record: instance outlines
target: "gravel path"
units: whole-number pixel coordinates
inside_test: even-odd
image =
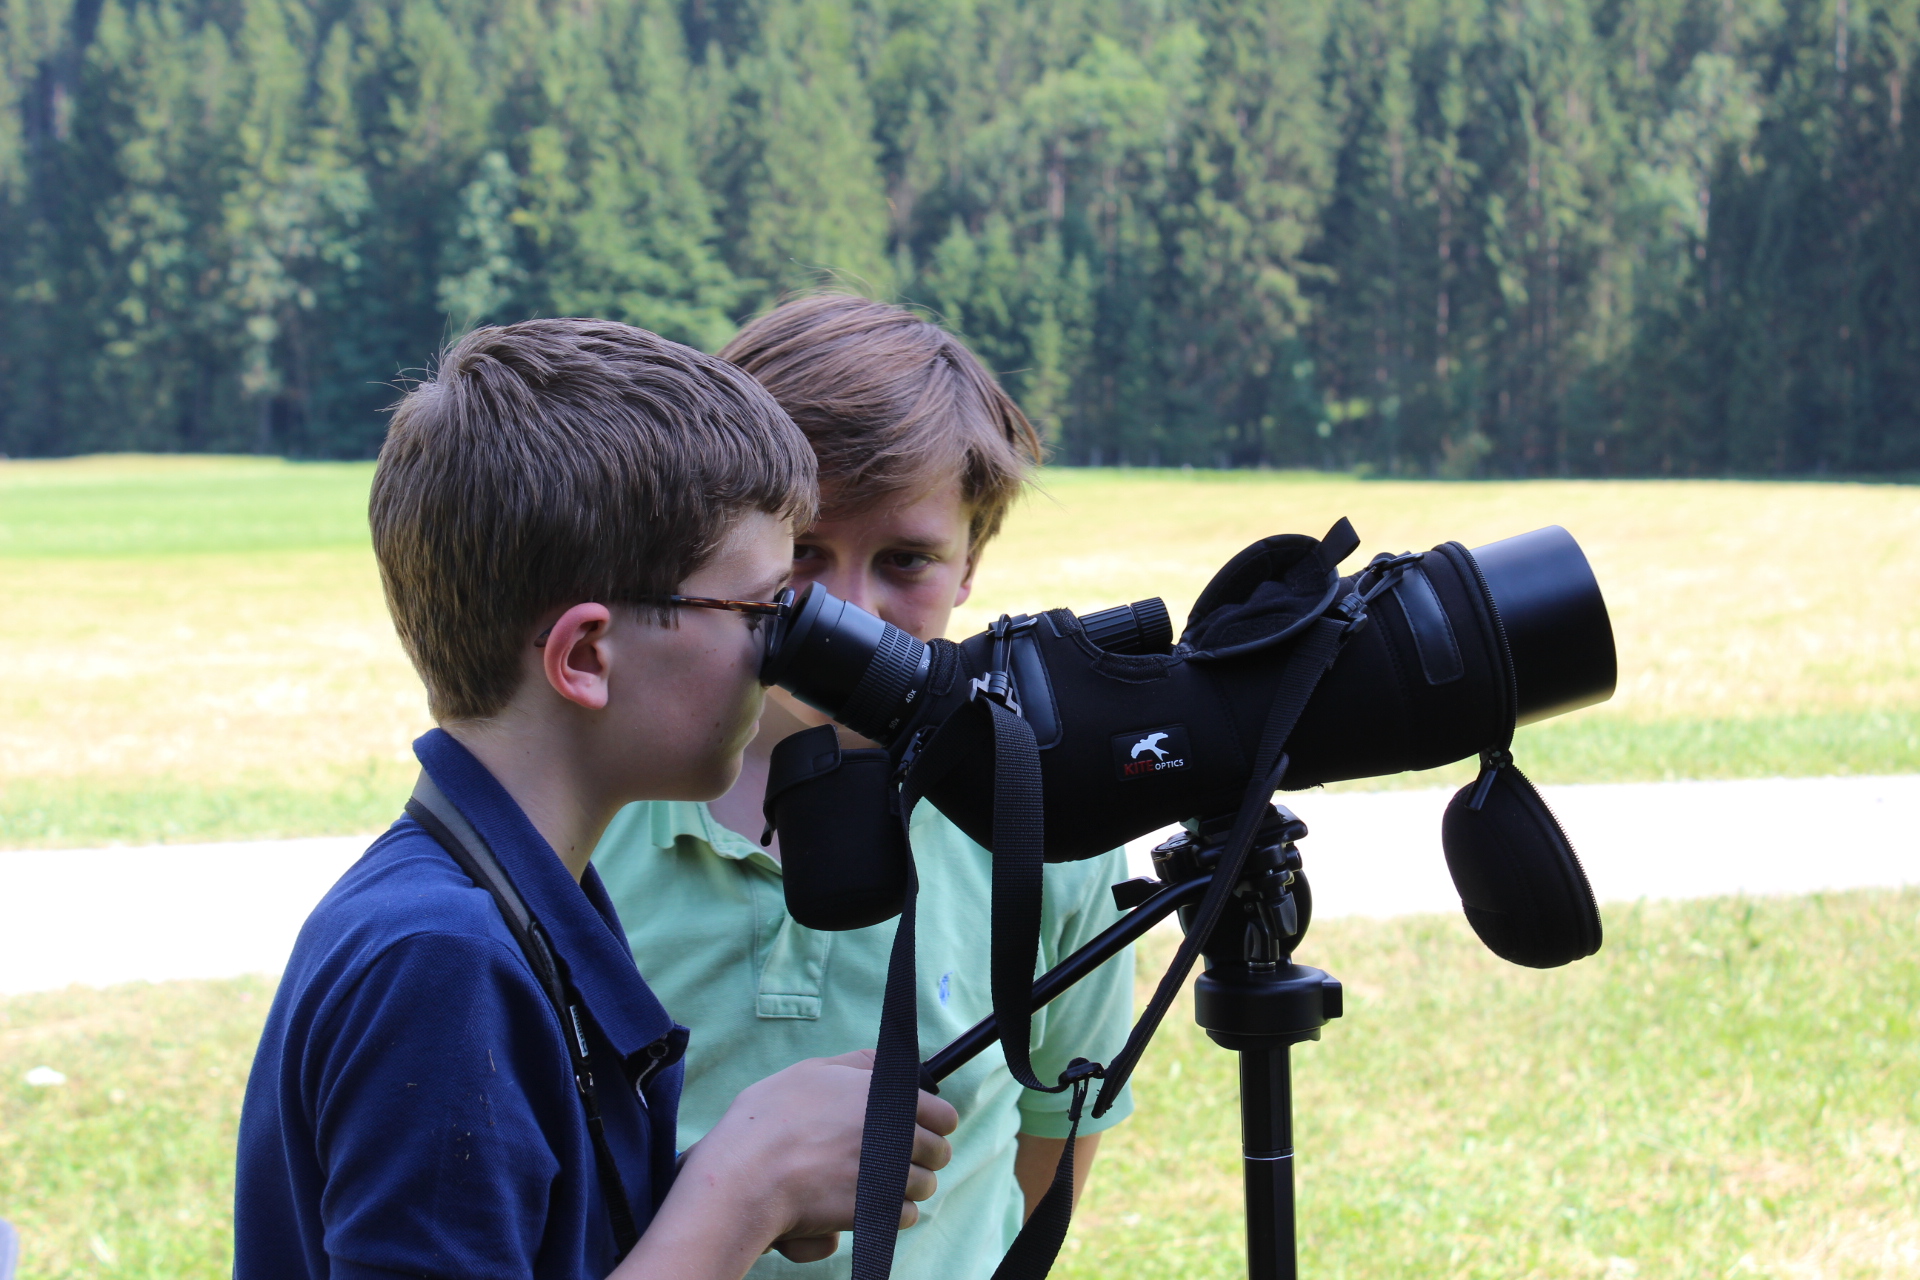
[[[308,910],[367,844],[363,837],[111,849],[0,852],[0,993],[117,983],[278,972]],[[1580,854],[1602,902],[1736,894],[1786,894],[1920,883],[1920,775],[1554,787],[1543,789]],[[1282,796],[1312,829],[1302,846],[1320,917],[1457,911],[1439,844],[1439,821],[1450,791],[1410,791]],[[1131,846],[1136,867],[1144,870],[1151,837]]]
[[[1579,855],[1601,903],[1739,894],[1768,895],[1920,884],[1920,775],[1541,787]],[[1459,909],[1440,845],[1441,818],[1452,790],[1284,795],[1279,799],[1307,822],[1311,833],[1299,846],[1314,890],[1316,916],[1384,916]],[[1149,871],[1150,838],[1129,846],[1136,870]]]

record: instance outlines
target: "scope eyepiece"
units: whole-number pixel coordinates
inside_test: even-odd
[[[790,615],[771,624],[760,672],[762,685],[780,685],[808,705],[874,742],[889,744],[921,704],[930,668],[930,648],[912,635],[836,597],[815,582],[803,589]]]

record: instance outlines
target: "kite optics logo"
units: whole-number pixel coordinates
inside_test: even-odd
[[[1157,743],[1166,739],[1168,735],[1163,732],[1156,732],[1148,735],[1135,744],[1129,754],[1136,759],[1146,752],[1152,752],[1157,760],[1163,760],[1168,756],[1168,752],[1158,747]]]
[[[1182,769],[1187,765],[1187,733],[1184,725],[1164,725],[1114,736],[1112,740],[1115,765],[1120,781],[1151,777]]]

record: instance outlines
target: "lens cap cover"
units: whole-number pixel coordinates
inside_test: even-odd
[[[791,918],[810,929],[838,931],[869,927],[902,913],[910,869],[909,853],[891,782],[893,765],[884,749],[842,750],[835,727],[824,724],[787,737],[773,748],[764,808],[769,830],[779,832],[785,898]]]
[[[1261,650],[1290,639],[1326,611],[1339,588],[1338,564],[1356,549],[1360,540],[1348,520],[1341,518],[1321,540],[1296,534],[1270,536],[1245,548],[1218,571],[1194,605],[1181,643],[1190,657],[1202,660],[1228,658]]]
[[[1536,968],[1554,968],[1596,953],[1602,942],[1601,919],[1585,873],[1561,826],[1533,785],[1518,768],[1508,762],[1457,793],[1446,810],[1441,831],[1446,860],[1469,923],[1488,949],[1510,962]],[[1489,784],[1479,809],[1473,808],[1473,797],[1483,783]]]

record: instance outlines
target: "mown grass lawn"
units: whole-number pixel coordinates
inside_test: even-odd
[[[1295,1054],[1304,1274],[1311,1277],[1894,1277],[1920,1274],[1920,892],[1615,907],[1597,958],[1542,974],[1494,960],[1455,916],[1321,923],[1300,955],[1346,981],[1349,1015]],[[406,743],[426,725],[423,701],[386,621],[364,527],[367,466],[306,466],[255,459],[110,459],[0,464],[0,848],[60,846],[368,831],[390,821],[414,772]],[[1254,537],[1354,518],[1369,554],[1457,538],[1472,545],[1548,523],[1565,523],[1588,548],[1613,610],[1623,681],[1614,703],[1523,732],[1519,750],[1534,775],[1553,782],[1915,771],[1920,752],[1920,488],[1896,486],[1695,482],[1417,484],[1296,475],[1059,471],[1010,523],[955,625],[963,634],[1006,611],[1165,596],[1178,618],[1216,566]],[[233,1133],[242,1085],[272,984],[255,979],[56,992],[0,1000],[0,1212],[25,1230],[25,1277],[210,1277],[229,1273]],[[1176,1013],[1139,1075],[1139,1115],[1112,1135],[1057,1276],[1200,1280],[1242,1273],[1234,1062]],[[1158,934],[1143,947],[1142,976],[1157,974],[1171,940]],[[1459,776],[1445,771],[1354,785],[1433,785]],[[35,1088],[25,1075],[44,1064],[67,1083]],[[1818,857],[1818,829],[1785,832]]]
[[[1595,958],[1548,973],[1515,968],[1486,953],[1458,916],[1333,921],[1317,926],[1298,957],[1344,979],[1349,1011],[1316,1043],[1294,1049],[1303,1274],[1315,1280],[1385,1280],[1389,1277],[1556,1278],[1887,1277],[1920,1275],[1920,951],[1920,892],[1729,900],[1610,908],[1607,944]],[[1226,1280],[1244,1274],[1233,1059],[1182,1018],[1149,1053],[1138,1118],[1114,1133],[1061,1276]],[[1150,948],[1140,971],[1158,969]]]
[[[1295,1049],[1303,1274],[1313,1280],[1401,1280],[1405,1277],[1839,1280],[1920,1275],[1920,891],[1753,901],[1717,900],[1610,910],[1608,945],[1593,959],[1545,974],[1509,966],[1487,954],[1456,916],[1322,922],[1300,954],[1345,980],[1348,1012],[1319,1042]],[[102,1277],[209,1278],[229,1274],[232,1141],[241,1089],[271,986],[247,979],[72,991],[0,1000],[0,1211],[24,1229],[29,1280]],[[1142,1066],[1136,1117],[1110,1135],[1057,1275],[1064,1280],[1226,1280],[1243,1274],[1234,1063],[1176,1010]],[[1157,933],[1143,950],[1142,978],[1157,972],[1171,940]],[[43,1064],[67,1075],[65,1086],[31,1088],[23,1076]]]
[[[387,622],[364,526],[370,466],[249,459],[107,458],[0,464],[0,848],[350,833],[384,826],[414,772],[407,743],[427,725],[423,699]],[[1920,766],[1920,514],[1920,487],[1892,485],[1718,482],[1370,482],[1313,474],[1053,470],[988,551],[975,597],[958,612],[956,634],[977,629],[999,613],[1065,604],[1084,609],[1161,594],[1180,618],[1214,569],[1249,541],[1274,531],[1319,531],[1348,514],[1365,537],[1362,556],[1458,538],[1471,546],[1549,523],[1565,523],[1587,546],[1611,605],[1621,657],[1622,690],[1610,705],[1522,731],[1521,757],[1542,781],[1587,781],[1909,771]],[[1454,770],[1345,786],[1436,785],[1456,779]]]

